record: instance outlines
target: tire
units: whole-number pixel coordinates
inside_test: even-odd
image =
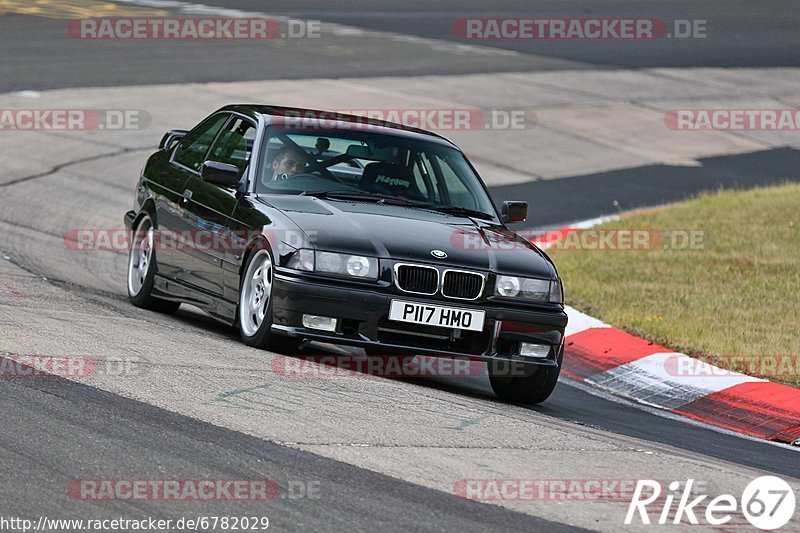
[[[134,306],[168,314],[175,313],[179,307],[180,303],[157,298],[152,295],[155,273],[157,269],[156,253],[154,243],[154,230],[152,221],[149,215],[145,215],[138,223],[133,231],[129,253],[127,273],[127,284],[129,300]]]
[[[552,367],[546,366],[526,365],[525,374],[521,376],[517,375],[507,376],[509,365],[498,362],[489,362],[489,378],[492,389],[501,400],[512,403],[525,404],[537,404],[546,401],[552,393],[558,381],[563,357],[563,346],[557,360],[559,365]]]
[[[248,346],[280,352],[296,352],[302,340],[284,335],[277,335],[271,332],[273,300],[272,295],[272,289],[274,278],[274,262],[271,254],[266,248],[257,248],[249,254],[242,272],[240,283],[239,303],[237,307],[237,325],[243,342]]]

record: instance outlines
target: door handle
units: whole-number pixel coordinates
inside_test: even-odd
[[[183,203],[187,203],[191,200],[192,196],[192,191],[188,189],[185,189],[182,195],[182,201]]]

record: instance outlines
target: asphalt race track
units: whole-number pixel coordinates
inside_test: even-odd
[[[461,58],[443,58],[441,51],[421,55],[391,39],[342,34],[333,46],[312,41],[291,47],[235,42],[200,44],[201,53],[186,55],[187,45],[196,51],[197,43],[170,42],[138,43],[134,53],[125,44],[107,42],[99,50],[66,36],[64,20],[13,16],[4,25],[4,55],[0,68],[0,90],[214,81],[230,81],[320,77],[444,74],[597,67],[603,68],[796,66],[799,58],[793,46],[800,17],[792,1],[749,2],[745,0],[676,1],[650,0],[639,2],[579,0],[575,2],[518,0],[488,3],[481,0],[432,2],[416,1],[397,3],[354,0],[332,3],[318,0],[297,1],[281,5],[255,0],[214,0],[204,3],[225,8],[331,22],[360,28],[465,44],[474,44],[513,53],[509,55],[465,53]],[[707,19],[710,38],[632,43],[607,41],[600,46],[591,41],[462,41],[452,34],[454,20],[472,17],[648,17],[665,19]],[[170,5],[143,0],[132,5]],[[83,62],[85,52],[92,54],[92,63]],[[230,57],[247,57],[247,61],[231,61]]]
[[[280,99],[280,91],[241,82],[292,82],[285,89],[338,107],[359,78],[387,77],[401,95],[418,77],[526,73],[621,71],[645,69],[800,67],[796,46],[800,16],[792,2],[570,2],[404,2],[401,7],[362,1],[296,1],[288,7],[247,0],[207,1],[206,5],[333,23],[364,31],[340,31],[320,40],[249,42],[87,42],[67,36],[65,19],[48,13],[1,15],[0,107],[145,108],[154,124],[138,131],[92,135],[46,132],[0,132],[0,342],[0,356],[77,354],[96,358],[102,368],[134,360],[133,372],[101,372],[87,380],[46,376],[0,380],[4,409],[0,410],[0,517],[111,518],[266,515],[278,531],[505,531],[620,530],[628,502],[473,501],[453,495],[458,482],[465,479],[699,479],[711,494],[739,493],[751,478],[771,472],[800,487],[800,450],[748,439],[675,418],[601,394],[564,378],[549,401],[537,407],[505,405],[494,398],[485,379],[394,380],[363,377],[333,379],[291,379],[274,373],[287,357],[244,347],[237,335],[185,305],[172,317],[132,308],[125,295],[125,254],[74,252],[63,237],[71,228],[118,228],[131,202],[137,172],[166,129],[191,125],[223,102],[265,94]],[[532,205],[527,227],[556,226],[625,209],[672,202],[720,186],[750,187],[800,179],[797,139],[758,145],[742,136],[717,155],[698,156],[699,165],[631,159],[631,163],[528,180],[489,181],[494,199],[525,199]],[[452,36],[453,21],[464,17],[558,16],[706,18],[718,38],[644,44],[516,41],[464,43]],[[278,482],[281,495],[267,502],[88,501],[73,497],[66,487],[79,479],[263,479]],[[118,2],[125,9],[164,9],[169,16],[198,16],[183,11],[185,2]],[[337,79],[339,93],[303,88],[303,79]],[[384,107],[393,105],[379,81],[368,89]],[[306,349],[329,354],[337,348],[314,345]],[[800,105],[793,95],[781,102]]]

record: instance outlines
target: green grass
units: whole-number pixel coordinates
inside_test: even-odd
[[[800,184],[787,185],[746,191],[720,191],[658,210],[631,214],[598,227],[604,229],[651,229],[669,232],[682,230],[702,232],[703,243],[699,249],[665,249],[614,251],[555,249],[549,251],[563,279],[567,302],[578,309],[620,328],[678,351],[710,360],[717,365],[763,376],[795,386],[800,385],[800,293]],[[782,358],[779,372],[760,372],[761,365],[747,367],[729,356],[759,357],[762,362],[776,356]]]

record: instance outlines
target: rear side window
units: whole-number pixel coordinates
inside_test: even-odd
[[[183,138],[176,150],[174,157],[174,161],[194,171],[199,171],[204,161],[210,147],[216,136],[229,116],[228,114],[218,114],[209,118],[204,121]]]

